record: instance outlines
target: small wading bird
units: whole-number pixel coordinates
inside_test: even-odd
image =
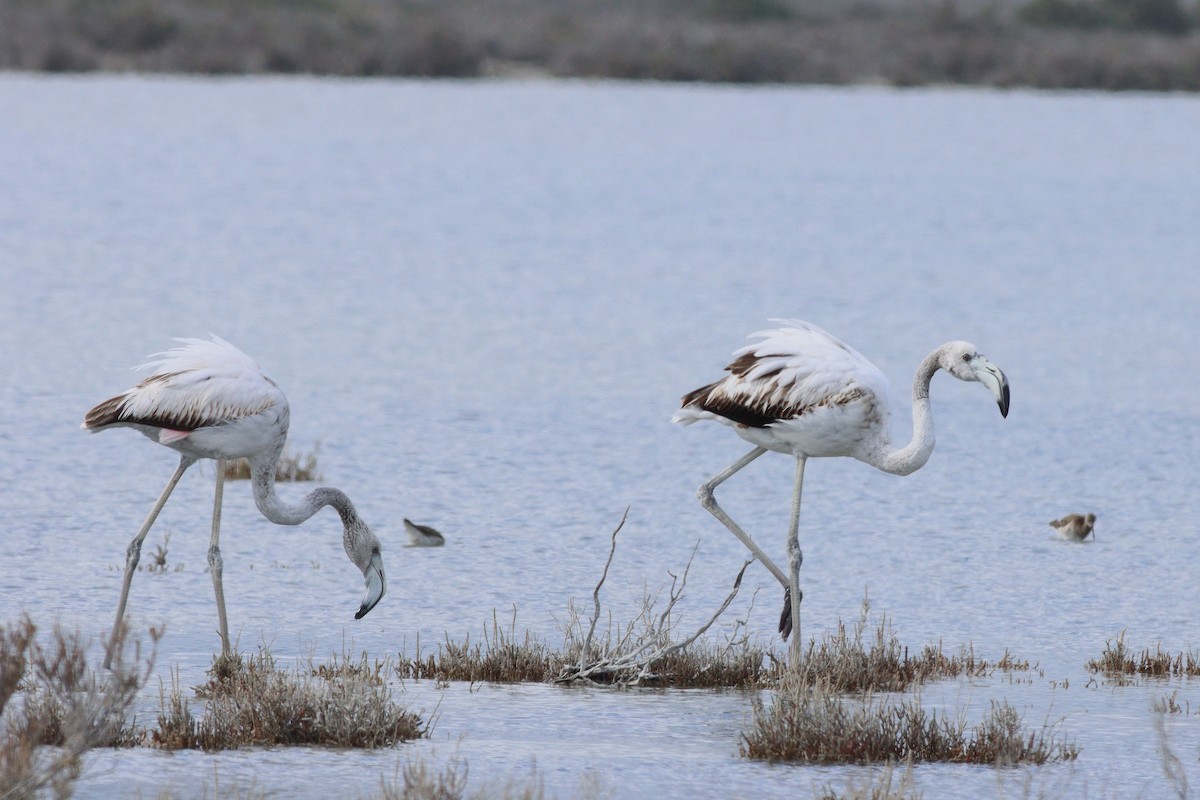
[[[1091,512],[1086,515],[1071,514],[1049,522],[1050,527],[1054,528],[1061,538],[1076,541],[1083,541],[1090,534],[1095,540],[1094,525],[1097,516]]]
[[[200,458],[217,460],[215,497],[208,560],[214,584],[223,655],[231,652],[223,593],[219,535],[225,460],[244,457],[249,460],[254,498],[259,511],[272,522],[285,525],[300,525],[324,506],[333,506],[344,524],[343,544],[348,557],[364,574],[366,590],[355,618],[362,618],[382,599],[386,585],[380,542],[357,513],[348,496],[335,488],[317,488],[292,506],[282,501],[275,492],[276,467],[287,435],[290,412],[286,397],[277,385],[244,352],[214,335],[211,341],[199,339],[175,339],[181,346],[148,357],[153,360],[139,368],[151,373],[133,388],[94,407],[87,413],[82,427],[90,433],[114,427],[130,427],[181,454],[179,465],[127,549],[123,585],[104,667],[109,668],[143,541],[183,473]]]
[[[737,434],[754,445],[752,450],[698,489],[702,505],[736,535],[785,587],[785,604],[780,621],[780,632],[786,640],[795,619],[798,628],[801,595],[798,579],[802,556],[797,535],[805,464],[809,457],[853,457],[890,474],[907,475],[925,465],[935,444],[929,389],[933,374],[941,368],[962,381],[979,381],[993,393],[1003,417],[1008,414],[1010,393],[1006,376],[971,344],[959,340],[946,343],[929,354],[918,367],[913,384],[913,439],[904,447],[893,447],[890,436],[890,387],[882,372],[855,350],[814,325],[799,320],[771,320],[784,326],[750,335],[761,340],[736,351],[727,377],[686,394],[672,421],[686,425],[701,420],[716,420],[732,427]],[[796,466],[791,517],[788,535],[789,575],[777,567],[754,541],[718,505],[713,492],[717,486],[769,450],[795,456]],[[791,661],[798,663],[801,651],[799,633],[791,642]]]
[[[409,536],[409,546],[415,547],[419,546],[423,547],[442,546],[445,542],[444,536],[437,530],[429,526],[414,523],[404,517],[403,524],[405,529]]]

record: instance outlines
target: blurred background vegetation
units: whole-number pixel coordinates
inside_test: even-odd
[[[1200,0],[457,0],[0,0],[0,69],[81,72],[97,70],[204,73],[299,73],[370,76],[557,76],[693,81],[916,85],[937,84],[1200,91]]]

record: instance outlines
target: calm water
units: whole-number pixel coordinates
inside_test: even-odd
[[[327,513],[294,530],[259,517],[244,483],[227,489],[223,546],[230,625],[245,651],[264,643],[285,658],[364,650],[380,658],[480,633],[496,611],[556,645],[568,598],[589,596],[622,509],[631,508],[605,599],[619,617],[681,568],[698,542],[681,624],[695,624],[719,603],[743,557],[741,546],[695,503],[694,488],[749,448],[723,427],[667,423],[681,393],[718,377],[732,350],[771,316],[808,318],[847,340],[879,365],[904,399],[917,361],[945,339],[968,338],[1009,374],[1014,405],[1004,421],[985,390],[939,376],[932,387],[940,444],[926,468],[902,480],[844,460],[810,464],[802,524],[805,637],[855,618],[865,593],[911,648],[938,641],[995,660],[1006,651],[1040,665],[1034,674],[926,686],[923,703],[981,717],[992,699],[1006,698],[1033,727],[1056,720],[1082,751],[1075,764],[1016,770],[920,765],[915,776],[925,796],[1159,797],[1166,791],[1150,703],[1176,690],[1191,712],[1166,719],[1171,746],[1200,786],[1200,684],[1179,681],[1122,688],[1091,682],[1083,665],[1123,629],[1131,646],[1199,647],[1196,531],[1200,412],[1195,399],[1200,297],[1200,98],[1167,96],[533,83],[2,77],[0,85],[0,621],[24,612],[98,635],[111,624],[126,544],[176,463],[173,454],[126,430],[88,437],[77,428],[86,408],[131,384],[130,368],[177,337],[218,333],[250,352],[290,395],[294,446],[319,449],[327,483],[346,489],[385,542],[390,594],[365,620],[354,622],[362,580],[342,554],[337,519]],[[410,683],[396,690],[412,707],[438,713],[432,739],[377,753],[274,749],[212,755],[142,750],[94,753],[78,788],[84,799],[169,787],[180,798],[248,782],[282,796],[365,795],[408,758],[467,759],[475,788],[527,775],[534,760],[551,794],[570,797],[586,785],[612,796],[797,797],[862,774],[862,769],[759,765],[736,756],[751,704],[743,693],[645,692]],[[166,623],[157,672],[197,684],[219,641],[205,558],[212,468],[187,475],[147,541],[147,554],[170,532],[169,561],[183,570],[136,577],[129,609],[137,627]],[[779,456],[761,459],[721,489],[722,503],[782,560],[793,465]],[[750,629],[770,645],[781,592],[757,565],[726,621],[750,612]],[[1096,512],[1098,541],[1078,546],[1054,540],[1046,521],[1072,511]],[[443,550],[403,549],[402,515],[439,527],[449,539]],[[159,687],[149,687],[140,714],[152,721]]]

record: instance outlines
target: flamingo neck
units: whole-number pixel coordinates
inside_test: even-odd
[[[337,488],[321,487],[307,494],[296,504],[285,503],[276,493],[275,482],[276,470],[281,451],[280,447],[262,459],[251,460],[251,474],[254,498],[259,511],[273,523],[284,525],[300,525],[325,506],[332,506],[338,513],[346,529],[361,524],[351,500]]]
[[[884,453],[876,466],[886,472],[898,475],[908,475],[924,466],[934,449],[935,437],[929,391],[933,375],[940,367],[941,348],[928,355],[919,366],[914,377],[912,399],[913,432],[910,442],[902,448]]]

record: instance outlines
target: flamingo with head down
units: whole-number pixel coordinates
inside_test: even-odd
[[[179,465],[127,549],[123,585],[105,663],[109,668],[143,541],[184,472],[199,459],[217,460],[215,497],[208,560],[214,585],[223,654],[231,652],[223,592],[219,536],[225,460],[244,457],[250,462],[253,493],[257,507],[266,518],[280,525],[298,525],[326,506],[334,507],[343,522],[343,543],[346,554],[364,575],[365,592],[355,617],[362,618],[380,601],[387,587],[379,540],[357,513],[350,499],[338,489],[325,487],[314,490],[293,505],[282,501],[275,492],[275,473],[289,427],[289,405],[282,390],[244,352],[215,335],[210,339],[177,339],[181,346],[151,356],[151,361],[142,367],[150,373],[136,386],[95,406],[86,414],[82,427],[91,432],[126,426],[180,453]]]

